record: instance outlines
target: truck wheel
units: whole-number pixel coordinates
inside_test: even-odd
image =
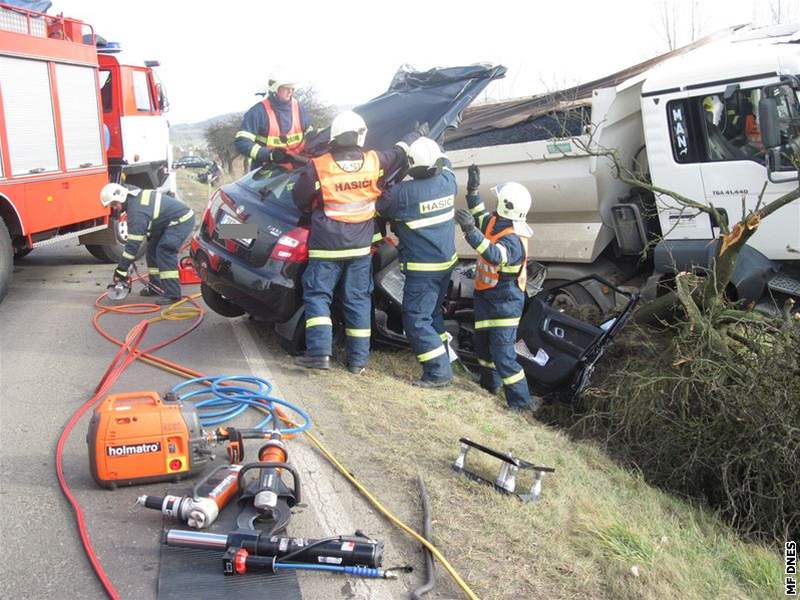
[[[579,284],[575,284],[558,291],[554,300],[553,306],[558,309],[566,310],[567,312],[576,310],[580,307],[591,307],[599,309],[599,307],[589,292]],[[543,290],[561,287],[569,281],[561,279],[547,279],[543,285]]]
[[[119,263],[122,258],[125,243],[127,240],[127,222],[124,220],[115,220],[112,226],[115,227],[115,237],[118,241],[117,243],[100,245],[96,244],[86,244],[86,248],[92,256],[104,263]],[[139,249],[136,255],[136,259],[142,258],[146,250],[147,242],[145,241],[140,244]]]
[[[245,312],[242,308],[233,303],[204,283],[201,283],[201,295],[206,305],[214,312],[222,316],[230,318],[242,316]]]
[[[4,222],[0,219],[0,303],[7,293],[9,288],[12,275],[14,252],[9,232]]]

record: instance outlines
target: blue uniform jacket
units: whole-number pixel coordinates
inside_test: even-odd
[[[127,215],[128,237],[122,256],[117,268],[120,273],[126,273],[131,263],[137,254],[141,243],[152,234],[169,226],[187,221],[193,215],[193,211],[185,204],[173,195],[152,190],[141,190],[135,195],[129,195],[125,205]]]
[[[254,165],[259,165],[268,161],[270,149],[264,144],[254,139],[253,136],[266,137],[269,130],[269,119],[261,101],[249,109],[244,115],[240,129],[235,136],[234,145],[239,153],[251,159]],[[281,135],[286,135],[291,128],[292,118],[291,102],[281,102],[271,93],[270,101],[277,118]],[[304,106],[300,102],[299,109],[302,130],[307,134],[311,127]]]
[[[441,172],[427,179],[414,179],[403,181],[388,188],[377,202],[376,208],[380,216],[391,220],[393,230],[401,242],[399,250],[402,269],[408,273],[427,275],[436,275],[451,269],[456,262],[454,212],[454,203],[457,185],[448,160]]]

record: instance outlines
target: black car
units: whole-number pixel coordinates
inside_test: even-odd
[[[178,159],[173,162],[173,168],[206,168],[212,165],[213,162],[198,156],[186,156]]]

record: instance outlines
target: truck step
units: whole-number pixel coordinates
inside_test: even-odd
[[[778,274],[767,283],[770,290],[796,296],[800,296],[800,281],[783,274]]]

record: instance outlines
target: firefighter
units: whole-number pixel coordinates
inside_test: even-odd
[[[531,407],[532,403],[523,369],[516,360],[515,344],[517,327],[523,312],[526,294],[527,266],[527,244],[532,232],[527,224],[527,214],[531,205],[531,195],[520,183],[510,182],[492,188],[497,198],[497,210],[491,214],[487,212],[477,192],[481,175],[477,166],[473,165],[468,168],[467,203],[469,209],[459,208],[454,217],[464,233],[466,240],[478,253],[475,281],[474,307],[475,321],[475,344],[479,360],[481,386],[494,393],[503,385],[507,402],[510,407],[520,409]]]
[[[236,133],[234,143],[237,151],[245,157],[247,170],[269,163],[286,164],[287,158],[286,152],[297,153],[303,149],[305,136],[312,131],[304,108],[294,96],[295,83],[281,75],[275,75],[268,81],[268,97],[254,105],[245,113],[240,130]]]
[[[103,206],[126,211],[127,215],[128,237],[121,259],[113,275],[114,282],[128,281],[130,264],[134,261],[142,242],[146,239],[148,243],[146,257],[150,284],[141,291],[142,296],[159,296],[153,301],[159,305],[171,304],[179,300],[181,296],[178,268],[178,252],[183,242],[192,231],[194,224],[194,213],[189,207],[172,194],[155,190],[131,190],[119,184],[109,183],[101,189],[101,202]]]
[[[431,388],[448,386],[453,378],[442,311],[442,305],[449,286],[451,273],[457,259],[455,247],[454,203],[457,186],[450,163],[435,141],[422,136],[409,146],[408,158],[410,179],[389,187],[377,202],[376,208],[381,217],[390,219],[393,230],[399,238],[400,265],[405,275],[402,311],[403,326],[412,348],[422,366],[422,376],[412,385]]]
[[[306,321],[306,355],[296,358],[296,364],[308,368],[329,369],[332,350],[332,324],[330,308],[335,290],[340,281],[345,324],[347,367],[351,373],[360,374],[367,365],[371,331],[371,294],[373,287],[372,277],[371,246],[375,232],[375,204],[387,179],[405,168],[407,145],[419,137],[418,133],[408,135],[390,151],[362,150],[367,130],[364,120],[353,111],[344,111],[333,120],[330,130],[331,151],[313,159],[300,172],[292,194],[300,211],[310,214],[309,261],[302,278]]]

